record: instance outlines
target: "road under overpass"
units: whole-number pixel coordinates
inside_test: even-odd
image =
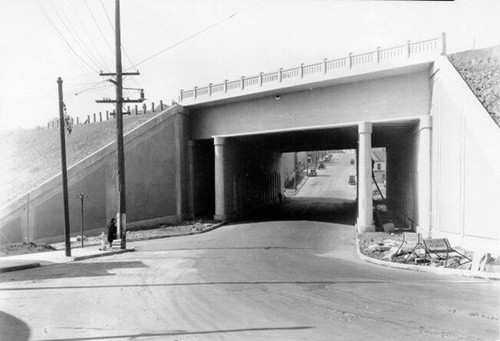
[[[371,147],[386,147],[388,157],[387,174],[387,191],[392,209],[416,216],[413,221],[425,221],[425,211],[418,211],[418,198],[419,184],[427,183],[423,173],[418,171],[419,150],[430,146],[429,142],[420,137],[429,125],[428,117],[334,125],[226,135],[202,140],[189,142],[189,153],[191,162],[190,173],[192,193],[189,194],[192,215],[214,215],[216,219],[226,220],[247,216],[260,208],[278,202],[278,194],[283,188],[283,180],[281,174],[281,153],[304,151],[354,149],[358,155],[358,191],[357,224],[360,231],[374,230],[372,200],[372,178]]]

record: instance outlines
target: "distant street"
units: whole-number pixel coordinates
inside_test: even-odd
[[[341,153],[337,154],[333,154],[331,162],[325,162],[325,169],[317,169],[317,176],[309,178],[304,186],[297,195],[297,197],[325,197],[349,200],[354,201],[356,198],[356,185],[348,185],[349,175],[356,175],[356,166],[351,164],[351,160],[355,159],[355,153]]]

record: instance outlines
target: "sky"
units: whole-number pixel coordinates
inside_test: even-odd
[[[139,93],[136,89],[144,89],[147,104],[162,101],[167,104],[177,99],[181,90],[237,78],[299,65],[347,56],[349,52],[361,53],[373,50],[378,46],[387,47],[438,37],[446,31],[448,53],[500,44],[500,0],[415,1],[254,0],[121,0],[121,29],[123,70],[140,72],[140,76],[126,77],[124,97],[137,98]],[[113,104],[98,104],[94,100],[115,97],[114,85],[105,77],[99,76],[100,71],[115,72],[114,31],[114,0],[0,0],[0,130],[44,126],[59,115],[57,78],[62,77],[65,103],[70,116],[83,118],[90,114],[113,109]]]

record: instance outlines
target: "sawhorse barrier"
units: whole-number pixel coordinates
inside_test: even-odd
[[[421,257],[415,251],[419,249],[423,249],[425,253],[424,256],[424,262],[427,261],[427,257],[431,258],[431,254],[435,254],[440,260],[445,260],[445,268],[448,262],[450,253],[456,253],[460,255],[468,260],[465,264],[472,261],[472,259],[453,248],[449,242],[447,238],[435,239],[422,239],[421,234],[419,233],[413,233],[403,232],[403,241],[397,250],[395,254],[397,255],[404,245],[405,246],[411,248],[411,250],[408,254],[404,261],[405,264],[413,253],[417,259]],[[443,259],[442,254],[446,254]]]
[[[407,257],[405,258],[404,263],[406,263],[411,255],[412,254],[413,254],[418,258],[419,256],[415,251],[420,248],[425,248],[424,244],[422,242],[422,238],[420,233],[407,232],[403,232],[403,241],[397,250],[395,254],[397,255],[403,246],[405,246],[409,248],[412,248]]]
[[[444,267],[447,267],[447,263],[449,258],[449,253],[456,253],[460,255],[468,260],[465,264],[472,261],[471,258],[461,253],[452,247],[447,238],[443,238],[439,239],[426,239],[423,241],[426,252],[425,259],[427,259],[427,255],[431,256],[431,253],[435,254],[441,261],[444,258],[439,254],[446,254]]]

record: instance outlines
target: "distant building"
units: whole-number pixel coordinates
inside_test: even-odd
[[[385,148],[375,148],[372,150],[373,170],[373,171],[375,179],[379,185],[383,184],[384,186],[386,182],[386,153]]]

